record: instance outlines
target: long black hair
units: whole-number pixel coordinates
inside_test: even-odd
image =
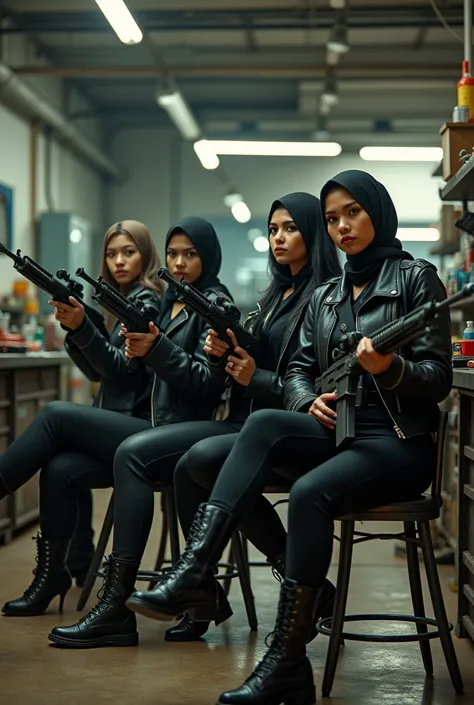
[[[281,298],[282,292],[292,286],[296,287],[305,286],[298,303],[297,310],[306,304],[316,288],[329,279],[341,275],[342,271],[337,249],[332,241],[328,238],[326,229],[322,219],[320,201],[313,195],[303,192],[295,192],[282,197],[274,202],[271,207],[268,218],[268,229],[273,215],[278,208],[283,208],[288,211],[301,234],[305,242],[308,255],[308,261],[299,273],[293,277],[289,266],[278,264],[270,248],[269,253],[268,271],[270,279],[270,284],[264,292],[259,303],[263,315],[274,305],[276,299]]]

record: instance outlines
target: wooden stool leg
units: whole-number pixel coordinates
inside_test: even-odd
[[[239,532],[236,531],[232,539],[232,548],[238,570],[239,578],[248,619],[249,626],[252,631],[257,630],[258,626],[258,621],[255,606],[254,598],[251,587],[249,567],[245,557],[245,553],[242,544]]]
[[[463,683],[457,658],[451,636],[441,589],[437,567],[435,561],[431,536],[429,522],[419,522],[418,527],[427,578],[436,621],[437,621],[440,638],[446,662],[455,691],[459,694],[463,693]]]
[[[426,617],[423,596],[419,562],[418,557],[417,544],[413,541],[406,541],[407,559],[407,564],[414,615],[420,617]],[[420,650],[425,670],[427,676],[432,676],[434,671],[430,644],[428,640],[421,640],[419,643]],[[404,527],[407,538],[416,539],[416,531],[414,522],[404,522]],[[428,633],[428,628],[426,624],[417,623],[417,630],[418,634]]]
[[[350,576],[353,547],[353,539],[355,522],[351,521],[342,521],[341,528],[340,553],[334,611],[331,626],[331,634],[329,642],[322,687],[322,693],[324,697],[329,697],[332,688],[335,675],[341,642],[341,635],[343,630]]]
[[[92,590],[102,561],[113,526],[114,504],[114,495],[112,494],[103,523],[97,546],[80,595],[78,601],[76,609],[80,612],[84,607]]]
[[[159,545],[158,552],[155,564],[154,571],[160,571],[163,565],[165,559],[165,555],[169,531],[168,524],[168,516],[166,506],[166,501],[165,494],[161,493],[162,526]],[[157,583],[157,581],[149,581],[148,590],[153,590]]]

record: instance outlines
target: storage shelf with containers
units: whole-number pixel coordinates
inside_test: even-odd
[[[449,411],[449,422],[443,478],[443,506],[441,520],[436,526],[449,545],[453,547],[456,567],[456,587],[458,594],[458,610],[456,631],[458,636],[474,638],[474,455],[472,450],[474,443],[474,352],[473,329],[467,325],[468,321],[474,321],[474,296],[454,306],[451,311],[453,342],[454,389],[445,404]],[[440,197],[443,203],[439,242],[433,252],[441,256],[441,270],[446,282],[448,293],[455,293],[465,282],[474,281],[474,216],[469,213],[469,204],[474,201],[474,122],[448,123],[441,129],[443,149],[442,176],[446,183],[440,190]],[[451,267],[445,269],[446,257],[450,258]]]
[[[50,352],[50,353],[0,354],[0,453],[4,452],[7,448],[27,427],[34,419],[37,413],[50,401],[68,398],[68,369],[71,363],[65,352]],[[38,489],[39,473],[13,495],[0,501],[0,542],[8,542],[14,533],[37,520],[39,515]]]

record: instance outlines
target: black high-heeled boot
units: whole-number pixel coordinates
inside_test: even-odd
[[[56,539],[45,539],[38,534],[36,538],[37,548],[37,566],[33,572],[35,576],[31,584],[20,598],[6,602],[1,609],[6,616],[35,616],[43,614],[56,596],[60,595],[59,612],[62,612],[65,597],[72,584],[72,580],[66,564],[70,540]]]
[[[62,647],[71,648],[92,648],[100,646],[134,646],[138,644],[138,635],[135,615],[125,607],[126,598],[133,592],[139,565],[122,561],[112,554],[105,560],[104,573],[104,582],[98,594],[99,602],[76,624],[64,627],[55,627],[49,635],[49,640]]]
[[[249,677],[240,688],[222,693],[216,705],[315,705],[316,697],[312,668],[306,654],[306,645],[312,628],[321,590],[300,585],[286,577],[282,584],[275,628],[268,651]]]
[[[182,642],[194,641],[200,638],[208,631],[211,621],[196,621],[190,618],[188,613],[186,612],[179,624],[166,630],[164,639],[167,641]],[[217,596],[218,604],[214,622],[217,627],[222,623],[228,619],[233,615],[233,611],[229,602],[226,594],[220,582],[216,580],[217,588]]]
[[[218,605],[216,581],[214,577],[213,567],[218,561],[236,526],[236,520],[225,511],[211,504],[201,504],[191,526],[185,550],[175,565],[153,591],[133,593],[127,601],[127,607],[135,612],[157,620],[170,620],[187,611],[190,618],[200,621],[211,621],[215,620]]]

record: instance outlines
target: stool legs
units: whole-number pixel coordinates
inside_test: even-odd
[[[97,575],[99,569],[106,550],[107,545],[113,526],[114,504],[114,495],[112,494],[109,503],[95,551],[77,604],[77,610],[81,611],[84,607],[89,597],[94,585]]]
[[[407,558],[407,565],[414,615],[420,617],[426,617],[424,606],[422,587],[416,540],[417,536],[414,522],[404,522],[404,529],[407,537],[415,540],[406,542]],[[428,640],[420,640],[419,645],[423,663],[425,670],[427,676],[432,676],[434,671],[430,644]],[[418,634],[428,633],[428,628],[426,624],[417,623],[417,630]]]
[[[250,572],[248,562],[245,551],[242,544],[241,534],[237,531],[233,534],[232,543],[232,551],[237,569],[250,629],[254,632],[258,627],[258,622],[250,579]]]
[[[154,573],[160,571],[165,560],[167,541],[169,532],[167,511],[166,510],[166,502],[164,493],[160,494],[162,518],[162,525],[160,538],[158,551],[154,569]],[[153,590],[157,584],[156,580],[149,582],[148,590]]]
[[[175,505],[174,491],[173,487],[168,487],[163,491],[164,503],[164,507],[167,517],[167,523],[169,532],[170,544],[171,558],[173,566],[177,562],[181,554],[179,538],[179,529],[177,513]]]
[[[333,684],[339,653],[341,642],[341,636],[343,631],[350,577],[353,546],[353,539],[355,522],[351,521],[342,521],[341,527],[340,552],[334,611],[331,626],[331,634],[329,642],[322,687],[322,691],[323,697],[329,697]]]
[[[437,567],[435,561],[431,536],[429,522],[419,522],[418,527],[427,578],[436,621],[437,621],[440,639],[446,662],[455,691],[460,694],[463,692],[463,683],[450,631],[445,609],[439,578]]]

